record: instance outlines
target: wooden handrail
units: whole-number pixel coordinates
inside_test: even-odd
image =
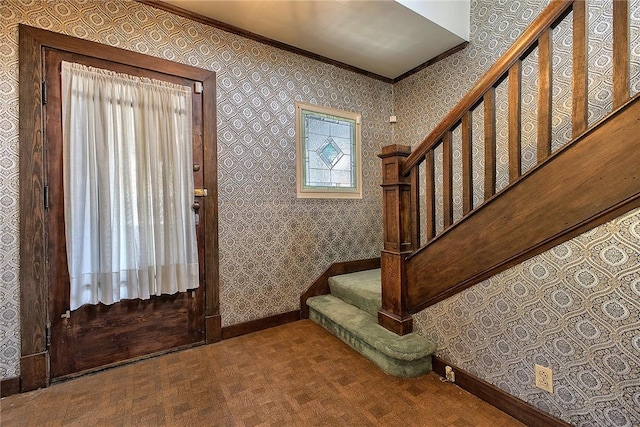
[[[547,7],[532,23],[521,36],[458,103],[411,154],[403,164],[403,175],[407,176],[413,168],[419,164],[425,157],[428,151],[440,142],[443,138],[445,133],[453,128],[472,107],[476,105],[488,90],[504,77],[514,63],[520,59],[533,46],[537,43],[538,39],[548,28],[561,19],[570,11],[574,1],[560,0],[554,0]]]
[[[640,162],[640,134],[636,131],[640,125],[640,93],[629,101],[593,125],[584,133],[555,152],[538,167],[529,171],[519,180],[485,203],[469,217],[440,234],[438,238],[408,256],[405,263],[408,311],[415,313],[574,237],[640,206],[640,171],[637,166]]]
[[[633,130],[640,122],[637,118],[638,103],[630,107],[629,54],[629,0],[616,0],[614,4],[613,37],[617,44],[613,52],[613,111],[606,119],[590,126],[588,90],[588,10],[584,0],[553,0],[550,4],[412,153],[410,147],[396,145],[383,147],[383,217],[385,244],[381,259],[383,302],[379,315],[379,324],[399,334],[410,333],[412,326],[411,314],[505,268],[509,263],[534,253],[544,235],[555,242],[566,237],[570,218],[581,227],[605,216],[610,206],[640,206],[637,180],[636,138]],[[553,29],[561,23],[571,25],[573,33],[570,123],[572,136],[561,149],[552,149],[553,129]],[[534,60],[537,48],[537,113],[532,104],[523,112],[523,82],[523,62]],[[523,121],[535,115],[537,119],[537,141],[533,144],[527,134],[527,149],[535,145],[537,163],[523,170]],[[484,152],[474,159],[474,142],[483,143],[473,133],[474,112],[481,109]],[[614,150],[602,143],[610,134],[624,132],[631,162],[623,154],[618,136]],[[602,184],[603,176],[624,191],[617,199]],[[507,121],[497,112],[497,98],[502,106],[505,85],[507,89]],[[452,178],[459,164],[461,168],[461,192]],[[484,198],[474,205],[474,190],[484,190]],[[605,171],[616,163],[617,182]],[[568,173],[580,173],[566,184]],[[508,170],[508,183],[503,178],[505,166]],[[594,182],[580,178],[594,176]],[[547,186],[547,181],[563,184]],[[437,182],[436,171],[443,179]],[[507,160],[502,156],[506,147]],[[624,161],[628,168],[619,167]],[[639,94],[633,100],[640,102]]]

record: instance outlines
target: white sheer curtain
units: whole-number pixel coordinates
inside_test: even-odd
[[[170,294],[198,287],[198,262],[195,229],[195,214],[190,210],[193,199],[191,88],[66,62],[62,66],[62,87],[64,199],[67,250],[71,287],[71,311],[85,304],[111,304],[122,299],[148,299],[151,295]]]

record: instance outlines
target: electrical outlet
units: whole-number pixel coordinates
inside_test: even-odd
[[[549,393],[553,393],[553,371],[549,368],[545,367],[535,364],[535,386],[539,388],[549,392]]]

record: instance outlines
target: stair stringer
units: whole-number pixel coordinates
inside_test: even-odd
[[[637,95],[556,153],[549,159],[485,202],[456,224],[408,257],[406,263],[409,310],[414,313],[438,302],[598,225],[640,206],[640,97]]]

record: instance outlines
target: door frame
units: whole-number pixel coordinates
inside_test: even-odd
[[[46,170],[43,104],[46,100],[43,85],[45,78],[43,48],[49,48],[83,55],[198,81],[203,84],[203,153],[204,188],[208,191],[201,217],[205,226],[205,343],[221,341],[221,320],[219,306],[218,196],[217,169],[217,153],[216,76],[215,72],[198,68],[20,24],[19,29],[19,146],[20,270],[19,274],[20,292],[21,355],[20,362],[20,391],[25,392],[50,385],[48,338],[48,297],[49,293],[47,247],[47,223],[45,202]]]

